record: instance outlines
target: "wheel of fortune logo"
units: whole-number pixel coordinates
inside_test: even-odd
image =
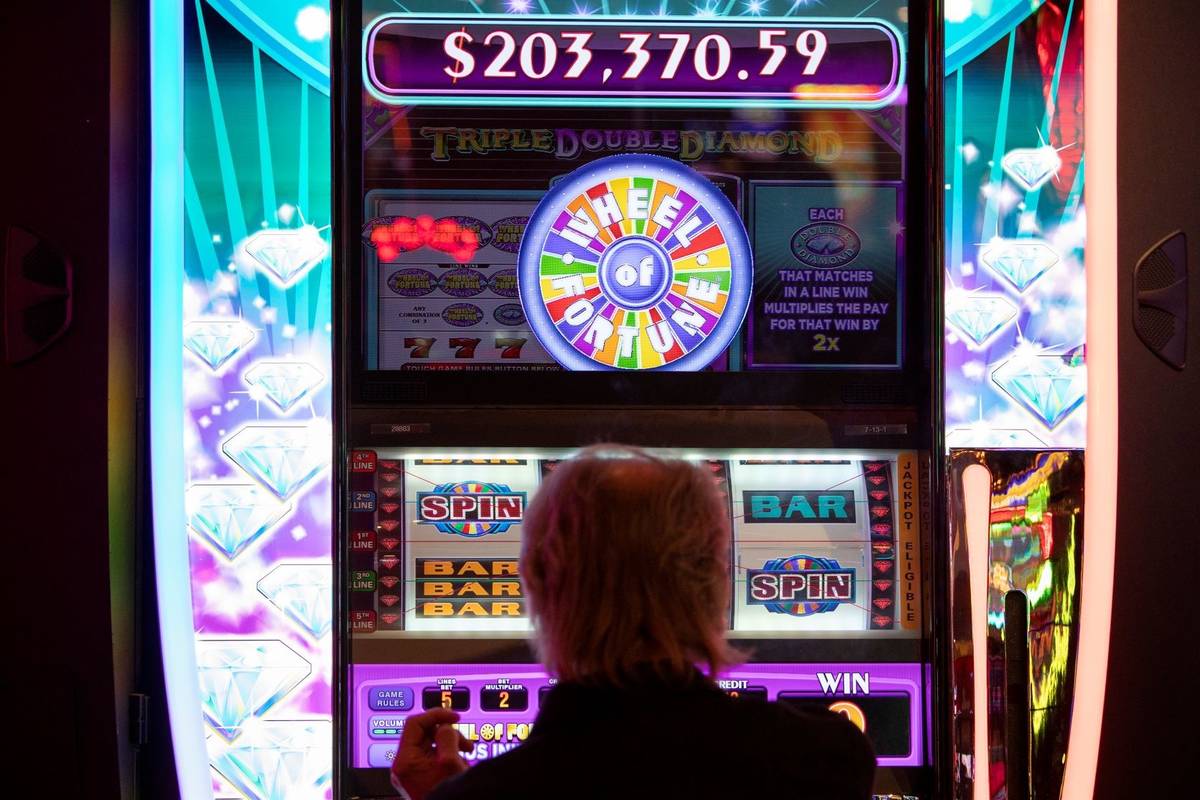
[[[753,274],[752,252],[738,211],[707,178],[686,165],[659,156],[624,154],[599,159],[571,173],[548,192],[530,219],[519,253],[519,294],[525,314],[544,349],[564,367],[573,370],[701,370],[721,355],[739,330],[748,308]]]
[[[522,522],[527,493],[513,491],[505,484],[469,481],[437,485],[431,492],[419,492],[417,498],[419,523],[433,524],[438,532],[473,538],[506,532],[513,525]]]

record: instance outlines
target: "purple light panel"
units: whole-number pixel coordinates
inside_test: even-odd
[[[476,741],[476,749],[466,757],[473,762],[498,755],[524,742],[538,713],[541,692],[553,683],[539,664],[358,664],[353,666],[352,764],[356,767],[389,767],[405,716],[422,711],[427,690],[440,699],[443,691],[458,690],[454,702],[463,704],[459,728]],[[866,732],[877,750],[879,766],[920,766],[924,764],[922,722],[925,705],[921,664],[874,664],[864,663],[808,664],[765,663],[743,665],[720,676],[719,683],[728,692],[765,695],[769,699],[806,707],[852,704],[866,719]],[[524,710],[481,709],[486,689],[493,704],[502,701],[498,692],[507,691],[506,703],[520,705],[521,688],[528,703]],[[843,709],[852,716],[855,709]]]

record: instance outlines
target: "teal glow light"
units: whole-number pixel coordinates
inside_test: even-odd
[[[307,39],[297,31],[296,18],[298,4],[293,2],[266,2],[251,0],[205,0],[248,40],[255,43],[275,60],[325,94],[330,91],[330,77],[328,61],[328,36],[317,39]]]
[[[492,106],[551,107],[627,107],[634,102],[643,107],[842,109],[874,110],[890,106],[905,93],[907,64],[906,40],[895,26],[883,19],[867,17],[855,18],[851,24],[845,18],[805,17],[804,22],[812,26],[851,27],[874,26],[884,30],[896,45],[897,58],[895,87],[886,97],[873,101],[779,98],[730,97],[712,98],[682,97],[677,98],[616,96],[612,97],[534,97],[522,96],[386,95],[375,88],[368,67],[368,49],[374,29],[393,21],[413,23],[414,17],[421,20],[462,22],[462,15],[432,14],[385,14],[372,20],[362,42],[361,68],[363,86],[370,95],[385,105],[398,106],[428,105],[488,107]],[[493,21],[509,26],[543,26],[556,24],[578,24],[578,15],[592,15],[595,11],[586,3],[581,4],[576,0],[573,15],[541,15],[520,19],[509,16],[484,15],[469,18],[472,22]],[[716,16],[716,7],[694,6],[693,22],[723,27],[736,26],[759,26],[773,23],[795,25],[797,19],[784,17],[758,17],[748,20]],[[591,20],[590,25],[623,27],[638,22],[661,25],[665,22],[661,14]],[[706,23],[698,20],[713,18]]]
[[[152,0],[150,7],[150,89],[154,134],[151,141],[150,254],[150,415],[151,483],[158,610],[166,695],[180,797],[186,800],[213,797],[201,715],[193,626],[191,585],[184,497],[185,480],[183,430],[180,421],[183,406],[183,275],[179,267],[184,251],[183,84],[184,5],[176,0]]]

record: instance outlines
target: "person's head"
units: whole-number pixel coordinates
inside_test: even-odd
[[[525,516],[520,570],[536,627],[539,652],[546,666],[563,680],[622,684],[634,680],[647,664],[665,678],[690,674],[696,664],[706,664],[714,674],[737,657],[724,638],[729,597],[729,521],[714,479],[700,468],[685,461],[658,458],[634,447],[594,446],[563,462],[547,477]]]

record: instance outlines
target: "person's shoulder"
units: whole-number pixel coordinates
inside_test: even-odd
[[[531,777],[540,774],[539,765],[544,758],[538,741],[529,741],[504,753],[479,761],[463,773],[443,783],[429,796],[429,800],[501,800],[532,797]]]

